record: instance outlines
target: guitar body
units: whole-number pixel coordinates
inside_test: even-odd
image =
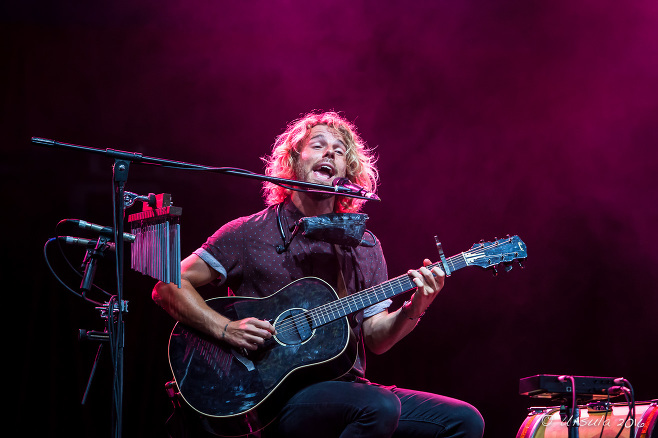
[[[195,411],[200,414],[204,427],[214,434],[222,436],[241,436],[259,430],[274,420],[284,403],[301,388],[315,382],[334,379],[348,372],[355,363],[357,347],[346,317],[340,318],[315,328],[311,327],[302,312],[337,300],[337,295],[327,283],[317,278],[309,277],[295,281],[267,298],[224,297],[207,300],[209,306],[232,320],[254,317],[272,322],[278,333],[256,352],[250,352],[245,356],[225,343],[216,341],[179,323],[173,329],[169,343],[169,361],[174,378],[183,399]]]

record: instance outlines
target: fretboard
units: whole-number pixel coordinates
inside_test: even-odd
[[[395,296],[412,290],[416,288],[415,284],[411,279],[409,275],[404,274],[377,285],[347,296],[307,311],[307,316],[311,319],[313,328],[321,326],[340,318],[348,315]],[[428,269],[438,266],[445,272],[449,271],[451,273],[467,266],[466,259],[462,253],[445,260],[448,270],[446,270],[443,263],[439,262],[429,265]]]

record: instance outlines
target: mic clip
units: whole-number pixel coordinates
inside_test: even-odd
[[[106,236],[100,236],[97,241],[95,248],[88,248],[84,257],[81,268],[83,271],[83,277],[81,282],[80,289],[83,293],[89,292],[93,283],[93,279],[96,271],[98,258],[102,257],[105,250],[110,249],[110,238]]]
[[[152,208],[156,208],[157,201],[155,193],[150,193],[146,196],[135,193],[128,191],[124,191],[124,205],[126,209],[132,206],[137,200],[145,202],[148,206]]]

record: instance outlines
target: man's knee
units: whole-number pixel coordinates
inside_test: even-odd
[[[398,424],[401,412],[401,406],[399,398],[394,394],[386,390],[380,389],[380,394],[376,397],[372,397],[367,407],[368,414],[363,417],[375,429],[379,430],[382,436],[389,436],[394,432]]]
[[[454,438],[482,438],[484,429],[484,421],[478,410],[473,406],[461,400],[433,394],[413,392],[405,391],[405,413],[395,436],[444,436]]]
[[[397,423],[401,413],[401,404],[399,398],[394,394],[386,390],[381,390],[381,394],[377,397],[372,399],[370,403],[370,408],[377,411],[381,417],[394,418]]]
[[[455,418],[459,418],[460,428],[463,432],[463,437],[474,438],[478,438],[483,437],[485,425],[483,417],[475,407],[469,404],[464,402],[457,407],[454,413]]]

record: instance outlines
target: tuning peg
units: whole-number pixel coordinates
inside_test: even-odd
[[[508,272],[512,270],[513,268],[513,266],[511,262],[507,263],[505,263],[504,266],[505,272]]]
[[[495,267],[490,268],[492,269],[492,273],[495,278],[498,274],[497,268]]]
[[[524,266],[521,260],[517,260],[517,262],[520,268],[523,269],[524,269]]]

